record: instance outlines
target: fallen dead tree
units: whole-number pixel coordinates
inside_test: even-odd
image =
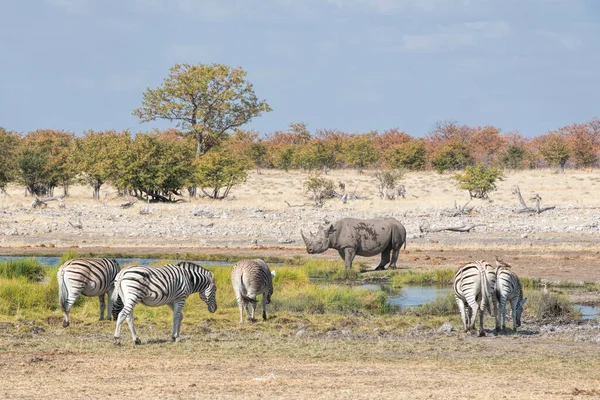
[[[65,196],[63,195],[61,196],[52,197],[40,198],[36,197],[32,205],[32,208],[42,207],[46,207],[47,205],[46,203],[50,201],[58,201],[63,202],[63,200]]]
[[[467,225],[463,224],[458,226],[431,227],[428,222],[423,222],[425,223],[420,224],[419,229],[421,233],[431,233],[444,231],[463,232],[469,232],[473,229],[478,226],[485,226],[485,224],[475,224]]]
[[[536,207],[529,207],[525,202],[521,194],[520,189],[517,185],[512,188],[512,193],[517,195],[522,208],[514,211],[514,212],[519,213],[541,213],[548,210],[555,209],[557,206],[545,207],[540,207],[541,197],[537,194],[529,200],[536,200]]]
[[[287,207],[317,207],[319,208],[323,206],[323,201],[316,201],[313,203],[294,204],[290,204],[287,200],[283,201],[289,206]]]
[[[441,211],[440,213],[445,216],[454,217],[462,215],[468,215],[473,211],[474,207],[475,206],[467,208],[467,205],[471,202],[469,201],[460,207],[457,203],[455,199],[454,201],[454,209],[449,209]]]

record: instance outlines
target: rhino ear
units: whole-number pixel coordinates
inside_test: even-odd
[[[330,234],[335,232],[335,229],[332,223],[328,228],[327,230],[327,234]]]

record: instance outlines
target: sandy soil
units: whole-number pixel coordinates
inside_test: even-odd
[[[265,171],[260,175],[252,173],[245,184],[233,190],[233,199],[219,202],[185,198],[182,204],[150,204],[150,214],[140,215],[141,202],[125,210],[118,206],[125,202],[109,187],[103,189],[101,202],[92,202],[90,188],[74,187],[63,203],[51,201],[45,209],[31,209],[32,198],[23,198],[21,188],[9,187],[10,197],[0,196],[0,255],[61,254],[68,249],[94,253],[151,254],[217,253],[259,256],[306,256],[299,230],[310,230],[344,216],[395,216],[406,225],[409,236],[407,250],[402,252],[399,267],[414,269],[454,268],[476,258],[491,261],[496,254],[513,265],[518,274],[550,281],[568,280],[586,282],[600,282],[600,177],[596,173],[539,171],[511,173],[491,196],[493,202],[472,200],[473,213],[456,217],[445,216],[456,201],[460,206],[469,201],[466,192],[458,190],[448,177],[429,173],[409,174],[405,179],[407,198],[389,202],[376,197],[376,180],[370,175],[347,171],[332,171],[330,179],[345,182],[347,190],[363,198],[344,204],[332,199],[323,208],[287,206],[307,203],[302,186],[306,173]],[[111,329],[98,336],[95,325],[76,333],[49,326],[42,334],[0,326],[0,398],[253,398],[286,399],[405,398],[409,399],[520,398],[526,399],[573,398],[600,398],[600,327],[596,324],[571,327],[567,335],[540,334],[546,327],[527,333],[480,339],[455,333],[402,334],[383,337],[275,336],[257,330],[246,336],[220,331],[203,338],[199,328],[179,344],[155,342],[139,347],[114,348],[106,341]],[[527,202],[536,192],[542,196],[542,205],[557,205],[556,209],[540,214],[516,214],[519,204],[510,189],[518,184]],[[469,224],[483,224],[469,233],[421,233],[419,227],[424,221],[434,226]],[[312,257],[338,259],[337,253],[332,250]],[[359,262],[375,265],[376,259],[357,258]]]

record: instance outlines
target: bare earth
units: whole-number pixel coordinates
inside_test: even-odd
[[[187,328],[183,343],[151,343],[138,347],[114,348],[109,341],[111,324],[83,328],[75,333],[52,324],[40,335],[23,320],[0,324],[0,398],[283,398],[377,398],[438,399],[491,398],[600,398],[600,326],[597,320],[557,332],[545,326],[529,327],[519,335],[477,338],[457,332],[419,331],[418,327],[383,336],[358,334],[299,336],[292,333],[264,333],[258,324],[240,331],[214,331],[205,335],[197,322]],[[310,202],[302,194],[306,173],[266,171],[251,174],[246,183],[232,191],[234,199],[216,202],[205,199],[188,199],[178,204],[150,204],[150,213],[141,215],[142,201],[125,210],[118,206],[125,202],[112,188],[104,188],[101,202],[92,202],[90,188],[74,187],[64,202],[49,202],[46,208],[31,209],[32,199],[23,197],[21,188],[9,187],[10,197],[0,195],[0,255],[61,254],[70,249],[88,253],[156,254],[215,253],[261,256],[306,256],[299,230],[309,231],[345,216],[363,217],[394,216],[405,224],[409,237],[406,250],[401,255],[398,267],[416,270],[455,268],[476,258],[492,261],[495,254],[511,264],[519,275],[554,281],[600,282],[600,176],[596,173],[539,171],[511,173],[490,196],[493,202],[474,200],[468,205],[475,207],[470,214],[449,218],[447,211],[470,200],[466,192],[457,190],[447,174],[411,173],[405,179],[406,199],[384,201],[376,196],[376,180],[367,173],[359,176],[353,171],[331,171],[329,179],[346,182],[346,191],[362,198],[345,204],[330,199],[323,207],[288,207]],[[556,205],[556,209],[539,214],[514,213],[520,206],[510,189],[518,184],[528,205],[537,192],[542,198],[542,206]],[[433,227],[481,224],[469,233],[444,232],[424,234],[418,229],[424,222]],[[337,252],[331,250],[315,257],[338,259]],[[600,302],[600,294],[592,295],[585,301]],[[376,258],[357,260],[375,266]]]

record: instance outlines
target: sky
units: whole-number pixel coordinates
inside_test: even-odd
[[[131,112],[140,106],[145,89],[158,87],[175,63],[202,64],[220,63],[245,69],[259,99],[266,99],[274,111],[259,116],[243,127],[265,134],[286,130],[290,123],[304,122],[310,130],[335,129],[353,133],[396,128],[418,138],[431,131],[437,122],[450,120],[469,125],[493,125],[507,132],[515,130],[529,138],[566,125],[586,122],[600,115],[600,1],[594,0],[20,0],[0,0],[0,127],[22,133],[38,129],[63,129],[80,135],[89,130],[126,129],[137,132],[176,125],[167,121],[141,123]]]

